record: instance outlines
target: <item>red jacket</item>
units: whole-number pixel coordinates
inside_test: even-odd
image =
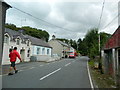
[[[12,50],[14,51],[10,52],[9,56],[10,58],[10,62],[15,62],[17,58],[18,57],[21,61],[20,55],[16,50]]]

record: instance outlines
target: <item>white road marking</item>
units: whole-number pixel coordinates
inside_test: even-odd
[[[55,73],[59,71],[60,70],[62,69],[60,68],[52,72],[47,75],[46,75],[39,79],[42,80]]]
[[[23,67],[20,69],[24,69],[29,67]]]
[[[92,90],[94,90],[94,89],[91,77],[88,65],[88,61],[87,64],[88,74],[91,86]]]
[[[71,64],[72,63],[69,63],[64,66],[67,66]]]
[[[25,71],[23,70],[19,70],[18,72]]]
[[[32,68],[28,68],[31,69],[36,68],[34,67],[30,67]]]
[[[39,66],[43,66],[45,65],[41,65]]]

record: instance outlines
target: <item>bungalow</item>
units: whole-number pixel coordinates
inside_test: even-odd
[[[119,82],[119,86],[120,84],[120,25],[108,41],[105,46],[101,53],[102,54],[103,66],[104,73],[111,75],[114,77],[116,82]]]
[[[30,61],[30,57],[34,55],[46,55],[51,56],[52,49],[47,42],[43,41],[40,39],[27,35],[23,35],[21,31],[22,30],[18,30],[21,32],[19,32],[6,28],[5,31],[4,38],[4,42],[3,55],[2,64],[10,64],[9,59],[9,49],[16,47],[19,49],[17,50],[20,54],[23,61],[28,62],[26,61]],[[17,63],[19,63],[19,60],[17,60]]]
[[[31,51],[32,56],[39,55],[46,55],[51,56],[52,54],[52,47],[46,42],[40,39],[27,35],[25,35],[25,37],[30,39],[32,46],[32,53]]]
[[[71,48],[70,45],[67,44],[61,41],[56,39],[55,35],[53,35],[51,40],[48,42],[51,47],[52,45],[53,51],[52,50],[53,56],[56,55],[57,55],[62,58],[67,57],[68,57],[70,49]]]

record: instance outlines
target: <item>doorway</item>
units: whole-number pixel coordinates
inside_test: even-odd
[[[25,49],[21,49],[20,52],[21,58],[24,63],[25,60]]]

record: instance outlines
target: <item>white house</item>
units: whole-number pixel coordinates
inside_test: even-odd
[[[4,41],[3,56],[2,60],[2,64],[10,64],[9,57],[9,49],[16,47],[19,49],[17,50],[20,54],[23,61],[28,62],[26,61],[30,61],[30,57],[36,55],[44,55],[51,56],[52,52],[52,47],[50,47],[48,43],[42,40],[28,35],[24,35],[20,32],[16,31],[6,28],[5,27]],[[17,63],[19,63],[19,60],[17,60]]]
[[[9,57],[9,50],[14,48],[15,47],[19,48],[17,50],[20,54],[23,61],[29,61],[31,54],[32,47],[31,46],[31,41],[27,38],[23,37],[25,36],[19,32],[6,28],[5,29],[4,40],[3,53],[2,64],[10,64]],[[20,60],[17,60],[17,64],[19,61]]]
[[[31,51],[32,56],[39,55],[44,55],[51,56],[52,54],[52,47],[46,42],[40,39],[27,35],[24,36],[28,38],[29,38],[31,42],[32,46],[32,53]]]

